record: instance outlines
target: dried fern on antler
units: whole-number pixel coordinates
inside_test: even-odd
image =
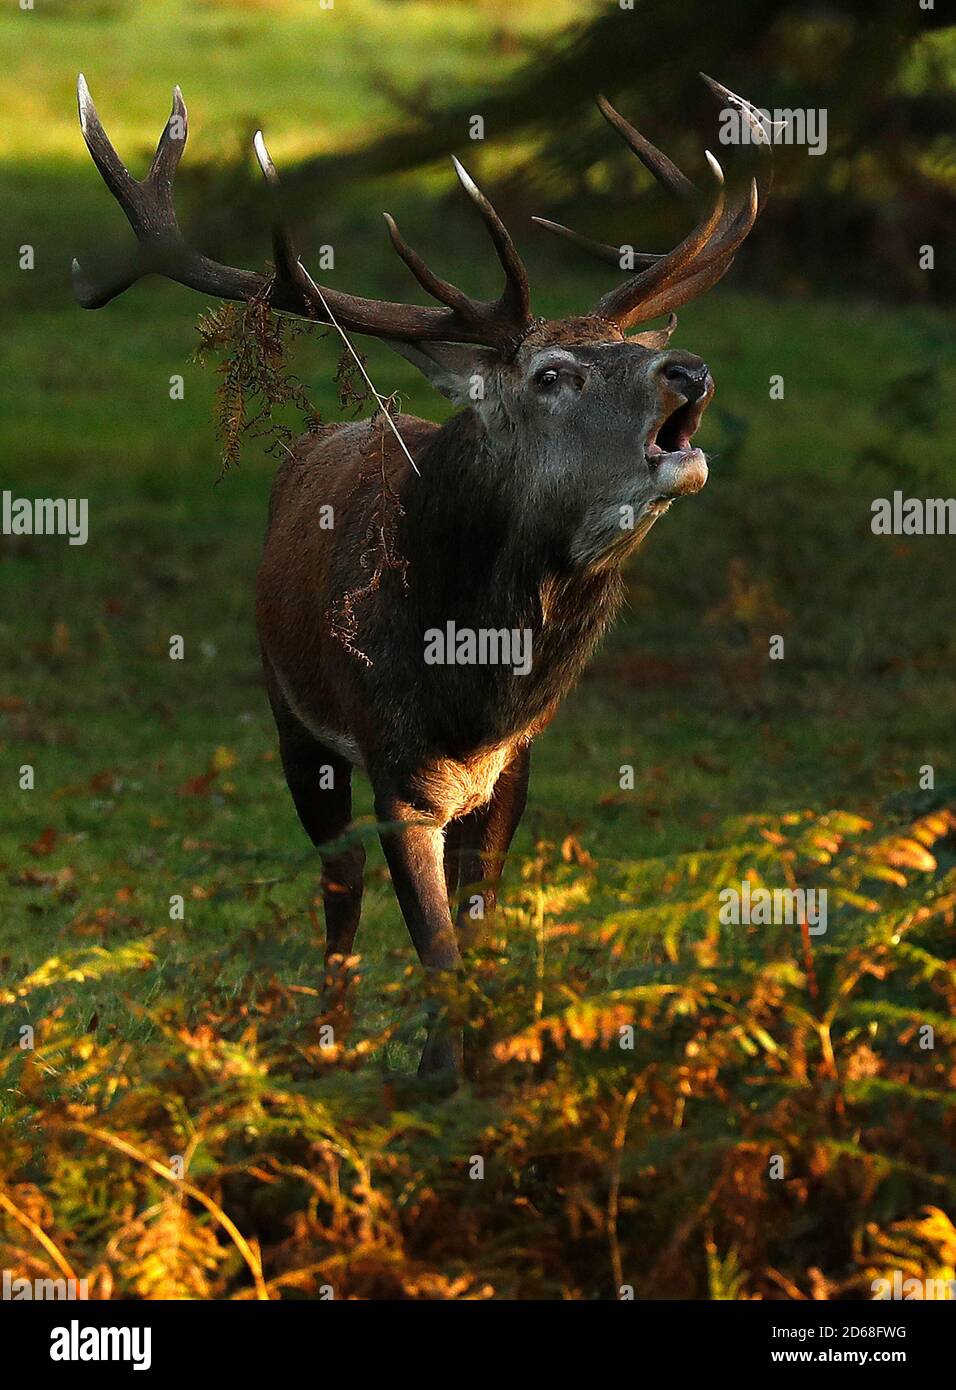
[[[221,478],[231,467],[238,466],[243,436],[265,439],[267,452],[276,456],[281,448],[286,450],[299,432],[275,417],[274,411],[291,405],[305,417],[307,431],[313,431],[322,421],[300,378],[292,372],[289,359],[292,341],[312,331],[313,325],[273,311],[265,298],[258,296],[242,304],[226,303],[201,315],[197,327],[200,339],[193,358],[205,366],[211,356],[219,359],[217,369],[222,378],[215,394],[216,431],[221,445]]]

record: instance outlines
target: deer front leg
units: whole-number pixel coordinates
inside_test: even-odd
[[[520,749],[500,775],[490,801],[449,828],[446,837],[446,879],[463,890],[457,917],[459,939],[463,941],[474,925],[474,899],[480,896],[482,919],[494,911],[506,856],[526,805],[530,766],[530,744]],[[457,861],[453,867],[448,861],[453,855]],[[453,839],[450,834],[454,827],[459,832]]]
[[[382,827],[380,836],[400,908],[422,965],[430,975],[460,969],[461,956],[449,908],[443,862],[444,839],[441,826],[395,791],[376,788],[375,803],[376,816]],[[433,1011],[429,1021],[428,1035],[419,1068],[419,1072],[462,1071],[462,1035],[460,1029],[453,1029]]]

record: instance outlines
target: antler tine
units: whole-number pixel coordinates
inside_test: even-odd
[[[430,273],[398,236],[396,245],[421,282],[443,301],[442,309],[358,297],[315,284],[303,264],[282,216],[278,174],[259,131],[255,138],[255,152],[273,202],[273,241],[275,275],[267,276],[216,262],[190,247],[181,236],[173,202],[173,181],[186,138],[187,115],[181,92],[175,89],[172,110],[145,179],[136,181],[119,158],[101,124],[83,75],[78,79],[78,105],[83,134],[96,166],[132,226],[138,243],[135,253],[102,265],[95,276],[73,261],[74,292],[81,305],[92,309],[106,304],[146,274],[156,273],[217,298],[245,301],[263,297],[277,310],[326,322],[335,321],[341,328],[386,339],[472,343],[503,349],[510,346],[531,321],[526,274],[506,230],[483,196],[465,184],[488,225],[506,273],[506,288],[498,301],[487,305],[471,299]]]
[[[751,230],[756,220],[760,206],[757,180],[752,178],[749,182],[746,193],[729,210],[721,225],[696,260],[693,268],[694,274],[729,255],[733,255]]]
[[[110,265],[108,276],[88,272],[76,257],[72,258],[71,273],[74,297],[81,307],[91,309],[103,307],[138,281],[144,274],[140,256],[135,254],[125,256],[118,266],[115,262]]]
[[[383,213],[392,246],[426,292],[455,311],[464,319],[474,318],[474,302],[462,291],[433,272],[419,255],[405,242],[392,215],[388,213]]]
[[[224,298],[251,298],[258,290],[263,277],[216,263],[189,248],[181,237],[172,200],[172,184],[187,135],[187,113],[180,89],[175,89],[171,113],[146,176],[142,181],[134,179],[117,154],[102,125],[84,76],[80,73],[77,86],[79,117],[84,139],[101,176],[122,209],[139,242],[135,252],[97,268],[99,273],[90,275],[75,258],[72,264],[74,292],[79,303],[85,308],[101,308],[147,274],[155,272]],[[183,134],[173,133],[176,120],[181,122]]]
[[[428,293],[451,309],[463,322],[475,324],[488,320],[489,314],[500,323],[504,334],[512,336],[527,326],[531,320],[529,287],[525,268],[511,238],[499,216],[457,159],[453,156],[453,163],[463,187],[478,209],[491,236],[506,276],[505,287],[497,302],[491,305],[475,300],[431,270],[419,254],[404,240],[393,217],[388,213],[383,214],[393,247],[419,283]]]
[[[598,107],[605,118],[620,135],[649,171],[664,187],[681,199],[690,200],[697,196],[698,189],[669,158],[636,130],[611,104],[603,95],[599,94],[596,99]]]
[[[636,322],[643,301],[654,292],[659,292],[681,278],[713,236],[725,216],[725,197],[722,172],[715,159],[713,164],[718,180],[717,194],[711,212],[681,243],[651,267],[632,277],[600,299],[594,310],[597,315],[625,328]]]
[[[701,71],[699,75],[723,107],[727,105],[736,107],[746,121],[751,133],[751,143],[757,148],[758,192],[761,204],[765,202],[772,188],[773,172],[771,142],[760,116],[751,103]]]
[[[668,321],[665,327],[636,334],[630,336],[629,341],[634,342],[655,350],[660,350],[666,347],[677,326],[678,321],[675,313],[671,312],[668,317]]]
[[[282,215],[280,184],[278,173],[260,130],[256,132],[253,141],[254,151],[269,192],[272,215],[272,242],[276,285],[287,286],[299,295],[304,310],[309,312],[315,309],[310,292],[311,278],[306,275],[292,235]]]
[[[604,297],[594,311],[624,329],[687,302],[715,284],[729,268],[734,255],[754,224],[758,210],[757,182],[751,179],[746,196],[734,202],[716,221],[712,216],[710,233],[700,241],[697,252],[671,267],[667,266],[668,256],[651,270],[634,277]]]
[[[722,223],[723,230],[715,233],[703,251],[681,273],[666,280],[652,290],[642,287],[640,301],[625,310],[614,319],[622,329],[655,317],[661,313],[681,306],[716,284],[730,268],[737,250],[753,225],[757,212],[757,185],[751,181],[749,196],[728,212]],[[635,282],[620,288],[634,290]]]
[[[734,258],[731,252],[689,275],[676,284],[662,287],[633,310],[614,320],[622,331],[638,323],[649,321],[665,311],[673,311],[715,285],[729,269]],[[637,334],[635,339],[640,341],[643,335]]]
[[[537,216],[532,216],[532,222],[574,244],[600,260],[622,270],[622,248],[595,241],[562,224]],[[659,261],[662,257],[658,254],[629,252],[629,258],[635,266],[648,267]]]
[[[718,184],[718,193],[711,214],[674,249],[601,298],[592,312],[623,330],[688,301],[715,283],[728,270],[736,251],[753,226],[765,190],[760,188],[756,179],[750,181],[746,194],[725,201],[723,173],[717,160],[707,151],[707,158]],[[679,196],[689,196],[697,191],[675,166],[621,117],[602,96],[597,103],[608,121],[621,133],[631,148],[659,180]],[[711,90],[724,102],[736,104],[756,135],[755,144],[769,149],[769,142],[753,106],[701,73]],[[605,260],[611,262],[613,250],[549,221],[535,217],[535,221]]]
[[[336,294],[316,284],[304,266],[282,213],[280,177],[260,131],[254,137],[255,154],[269,191],[272,208],[272,234],[276,284],[291,287],[299,294],[308,313],[324,315],[325,306],[335,302]],[[453,336],[456,327],[463,323],[479,327],[483,320],[479,306],[461,291],[432,272],[414,250],[405,243],[392,216],[386,212],[384,216],[393,245],[423,287],[454,312],[445,314],[443,320],[448,335]],[[417,310],[413,311],[423,314],[435,313],[426,309]]]
[[[184,147],[187,128],[187,115],[180,88],[175,88],[171,114],[160,140],[146,179],[141,182],[133,178],[117,154],[101,122],[84,75],[79,73],[77,85],[77,101],[81,130],[90,153],[105,183],[122,208],[140,243],[150,234],[169,234],[176,226],[171,199],[172,178]],[[113,265],[107,277],[89,276],[75,259],[71,265],[76,298],[85,307],[100,307],[139,279],[147,270],[141,248],[132,256],[126,256],[119,266]],[[182,135],[177,139],[172,138],[173,122],[176,117],[182,122]]]
[[[85,76],[80,72],[77,85],[77,101],[81,130],[88,149],[100,173],[111,192],[120,201],[126,213],[126,207],[122,199],[129,196],[136,184],[126,167],[119,158],[103,127],[91,97]]]
[[[172,188],[173,180],[184,150],[188,132],[188,114],[180,87],[175,85],[171,113],[160,139],[148,172],[146,181],[165,199],[169,201],[169,207],[172,214]]]
[[[453,312],[444,319],[448,336],[454,336],[455,329],[467,324],[473,329],[487,328],[489,315],[485,306],[433,272],[419,255],[405,242],[391,213],[383,213],[384,219],[394,248],[424,289]],[[303,266],[290,233],[281,215],[279,176],[260,130],[255,136],[254,145],[256,156],[270,192],[273,205],[273,242],[277,279],[296,287],[306,304],[315,302],[319,289]],[[513,330],[524,326],[523,322],[506,319],[502,329]],[[331,291],[322,291],[327,303]],[[507,337],[506,332],[496,336]]]
[[[148,223],[143,186],[134,179],[118,156],[101,123],[84,75],[79,73],[77,85],[77,102],[81,130],[90,153],[105,183],[120,205],[138,239],[144,237]],[[106,275],[89,275],[74,257],[71,268],[75,297],[83,307],[98,308],[127,289],[147,272],[139,249],[132,255],[126,254],[118,265],[113,263]],[[173,110],[157,149],[150,171],[151,179],[155,168],[157,185],[172,156],[168,137],[173,114],[177,113],[177,96],[184,123],[183,139],[171,167],[175,167],[185,139],[185,109],[178,87],[174,96]]]
[[[530,291],[526,270],[509,233],[495,210],[456,157],[452,155],[452,161],[462,186],[478,210],[488,230],[506,277],[505,287],[495,307],[500,316],[514,325],[525,327],[531,320]]]

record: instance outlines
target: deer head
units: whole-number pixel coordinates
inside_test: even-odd
[[[100,307],[151,271],[224,299],[266,298],[275,309],[384,340],[417,366],[442,393],[475,413],[486,458],[521,469],[537,491],[588,494],[606,497],[610,508],[625,494],[652,518],[675,497],[700,490],[707,478],[706,460],[692,440],[715,386],[701,358],[666,346],[676,325],[675,308],[709,288],[724,275],[758,215],[758,179],[728,197],[719,163],[707,153],[715,188],[709,211],[677,246],[665,255],[639,254],[596,243],[544,218],[535,221],[613,266],[635,270],[582,316],[549,322],[534,316],[526,270],[502,220],[457,160],[453,160],[461,185],[484,222],[504,272],[505,284],[496,301],[480,302],[435,274],[404,240],[392,216],[384,214],[392,244],[418,282],[441,307],[428,307],[362,298],[317,284],[305,268],[280,211],[278,176],[260,132],[254,148],[274,204],[273,273],[268,276],[220,264],[187,246],[179,230],[172,198],[173,177],[185,144],[188,116],[178,87],[171,114],[145,180],[133,180],[106,136],[82,75],[77,86],[81,127],[92,157],[135,231],[139,247],[127,264],[88,274],[74,261],[75,294],[84,307]],[[699,197],[694,185],[601,97],[600,111],[654,176],[671,192],[687,202]],[[750,122],[755,142],[767,141],[748,103],[706,77],[721,103],[735,105]],[[668,313],[666,328],[628,334],[628,329]]]

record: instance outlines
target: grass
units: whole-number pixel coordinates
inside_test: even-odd
[[[102,99],[113,139],[127,149],[152,150],[173,84],[178,83],[195,109],[193,137],[212,155],[230,150],[235,130],[252,119],[262,122],[277,157],[338,145],[394,117],[394,108],[379,79],[413,91],[422,83],[421,54],[429,52],[428,81],[436,89],[465,80],[474,90],[520,60],[527,46],[593,8],[584,0],[563,0],[514,8],[491,0],[475,4],[395,3],[379,0],[340,0],[329,10],[310,0],[162,0],[145,7],[136,0],[46,0],[31,13],[7,6],[0,21],[4,49],[19,78],[11,92],[8,131],[0,155],[8,159],[77,158],[74,95],[77,67],[85,71],[95,98]]]
[[[35,245],[38,270],[8,273],[2,294],[14,314],[1,343],[3,485],[20,494],[88,497],[91,543],[0,537],[4,605],[0,620],[0,983],[6,1044],[0,1132],[15,1202],[106,1295],[188,1297],[311,1294],[328,1281],[340,1296],[606,1296],[628,1281],[644,1296],[861,1296],[864,1274],[904,1243],[922,1271],[947,1267],[946,1219],[919,1215],[952,1197],[952,1118],[944,1100],[952,957],[953,658],[951,538],[882,538],[869,533],[870,501],[893,492],[947,496],[954,458],[954,347],[943,315],[855,303],[769,300],[723,288],[682,312],[678,341],[712,362],[720,391],[701,439],[717,457],[706,491],[672,510],[630,567],[628,611],[536,750],[531,799],[508,873],[505,926],[486,939],[461,1006],[477,1024],[478,1079],[441,1105],[412,1081],[422,1006],[413,955],[372,832],[359,980],[331,1055],[320,1050],[318,871],[282,782],[255,649],[250,601],[273,464],[255,449],[217,488],[211,374],[190,362],[199,299],[153,280],[96,315],[67,300],[67,254],[106,236],[119,220],[77,145],[68,89],[80,53],[120,150],[146,151],[163,120],[155,89],[175,77],[201,93],[203,151],[248,114],[266,120],[277,155],[346,140],[387,113],[363,56],[348,84],[320,80],[342,70],[344,3],[328,16],[307,3],[134,6],[104,2],[0,19],[22,73],[12,114],[34,142],[2,149],[7,243]],[[488,38],[500,7],[365,4],[349,21],[373,54],[388,35],[390,76],[411,79],[421,47],[443,34],[442,62],[478,86],[504,59]],[[850,895],[809,959],[798,934],[719,929],[716,892],[745,873],[778,884],[790,874]],[[361,189],[327,216],[341,284],[369,293],[408,293],[374,220],[383,190]],[[479,290],[488,265],[471,225],[408,179],[387,193],[415,245],[442,245],[442,271]],[[603,281],[522,234],[545,313],[581,308]],[[445,412],[405,363],[373,344],[374,380],[432,419]],[[335,418],[331,343],[305,345],[301,370],[326,418]],[[45,1258],[15,1219],[4,1219],[3,1266],[38,1272]],[[793,1161],[785,1196],[772,1196],[763,1161],[784,1136]],[[181,1153],[207,1204],[176,1192],[155,1168]],[[530,7],[512,22],[528,37],[556,21],[553,7]],[[912,1029],[936,1018],[940,1052],[913,1056]],[[600,1047],[627,1019],[639,1026],[634,1055]],[[257,1242],[250,1264],[224,1231],[223,1209]],[[472,1153],[488,1159],[484,1186],[464,1176]],[[772,634],[785,636],[785,660],[767,659]],[[185,637],[185,660],[169,660],[170,635]],[[35,790],[18,789],[22,765],[35,768]],[[182,373],[185,399],[170,399],[170,376]],[[634,791],[619,788],[623,764],[635,767]],[[140,52],[160,55],[140,81]]]

